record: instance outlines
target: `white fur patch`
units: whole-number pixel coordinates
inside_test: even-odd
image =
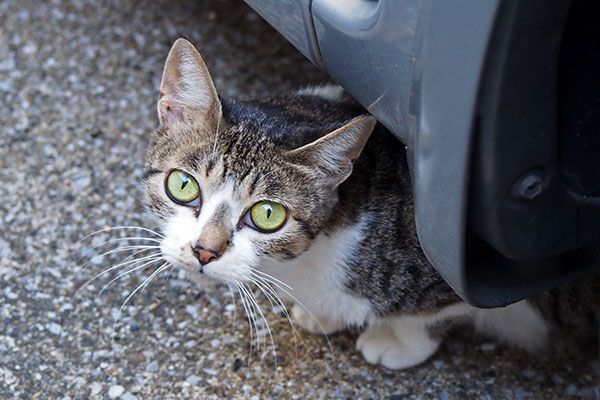
[[[297,91],[297,95],[306,95],[320,97],[328,100],[337,101],[341,100],[344,90],[341,86],[337,85],[330,84],[326,85],[316,86],[310,86],[301,89]]]
[[[542,317],[538,310],[533,307],[526,299],[502,308],[488,309],[478,309],[474,308],[471,314],[475,328],[482,333],[494,336],[498,339],[518,346],[532,352],[539,351],[547,344],[548,340],[549,330],[547,324]]]
[[[357,341],[357,349],[361,351],[367,362],[374,364],[381,364],[387,368],[396,369],[408,368],[424,362],[437,350],[442,338],[432,338],[428,330],[430,326],[442,321],[468,315],[475,309],[465,303],[458,303],[443,308],[438,313],[423,315],[406,315],[376,319],[370,322],[366,330],[362,333]]]
[[[374,364],[380,364],[388,368],[395,369],[407,368],[421,363],[430,357],[437,349],[440,343],[440,339],[434,339],[429,336],[426,328],[418,319],[398,318],[392,318],[369,326],[360,336],[357,341],[357,350],[361,351],[367,362]]]
[[[490,309],[481,309],[473,307],[465,303],[459,303],[448,306],[433,314],[425,315],[409,315],[377,319],[370,322],[369,327],[362,333],[357,342],[357,349],[361,351],[369,363],[380,364],[393,369],[407,368],[421,363],[429,358],[438,348],[441,338],[432,338],[428,331],[428,327],[440,322],[466,316],[471,318],[476,330],[484,334],[490,335],[498,339],[523,348],[529,351],[537,351],[544,347],[548,339],[548,329],[547,325],[537,310],[525,300],[502,308]]]
[[[438,313],[427,315],[412,315],[390,318],[410,322],[410,324],[420,324],[424,327],[433,325],[438,322],[463,316],[469,317],[477,331],[494,337],[501,341],[524,348],[529,351],[538,351],[547,343],[549,331],[546,323],[539,312],[526,300],[521,301],[501,308],[485,309],[476,308],[465,303],[457,303],[441,309]]]
[[[317,237],[309,249],[293,260],[282,262],[270,259],[259,268],[267,273],[284,282],[293,289],[288,292],[300,302],[318,319],[325,319],[322,325],[337,326],[360,325],[364,324],[371,309],[369,301],[349,293],[345,287],[347,266],[346,261],[351,259],[357,250],[363,237],[364,223],[359,223],[354,226],[340,230],[328,236],[321,234]]]
[[[323,334],[327,335],[344,329],[348,326],[342,321],[336,321],[332,320],[327,316],[319,316],[318,318],[310,313],[301,306],[297,304],[294,304],[291,310],[291,315],[295,323],[296,323],[308,332],[316,334]]]
[[[538,311],[525,300],[501,308],[485,309],[476,308],[465,303],[457,303],[441,309],[438,313],[427,315],[411,315],[393,318],[402,321],[408,321],[412,324],[420,324],[424,327],[433,325],[438,322],[463,316],[469,317],[477,331],[513,345],[521,347],[529,351],[539,351],[547,342],[549,331],[546,323]]]
[[[164,238],[161,243],[161,251],[163,256],[170,264],[188,269],[196,269],[198,262],[191,250],[191,237],[196,225],[196,220],[193,211],[188,208],[182,207],[175,216],[170,218],[164,229]]]

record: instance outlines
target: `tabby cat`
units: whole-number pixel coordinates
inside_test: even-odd
[[[477,330],[535,352],[549,345],[553,334],[565,329],[589,341],[588,333],[598,331],[592,307],[581,306],[578,310],[557,306],[557,298],[590,298],[598,292],[590,278],[575,291],[575,284],[499,309],[478,309],[463,303],[427,260],[420,247],[415,228],[410,183],[404,146],[337,86],[314,87],[291,94],[247,102],[218,96],[203,59],[192,44],[181,38],[172,46],[164,69],[158,103],[159,127],[152,135],[146,157],[143,176],[148,207],[158,219],[164,236],[161,242],[162,255],[171,265],[185,269],[194,280],[224,283],[234,287],[252,282],[275,290],[295,303],[291,314],[298,325],[311,332],[330,333],[352,326],[364,328],[356,344],[368,362],[392,368],[407,368],[423,362],[435,352],[449,326],[471,320]]]

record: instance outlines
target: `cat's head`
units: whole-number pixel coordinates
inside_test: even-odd
[[[164,258],[173,265],[183,268],[199,281],[206,278],[227,283],[247,281],[266,256],[280,260],[293,259],[307,249],[321,230],[336,203],[336,189],[351,173],[352,163],[359,155],[375,124],[374,118],[367,116],[355,118],[311,142],[292,148],[281,140],[274,140],[262,129],[266,118],[278,119],[277,109],[270,115],[249,113],[242,118],[229,118],[217,93],[206,66],[197,50],[187,40],[179,39],[174,44],[167,59],[163,74],[158,103],[159,128],[152,135],[146,157],[143,178],[148,208],[159,218],[164,237],[160,245]],[[294,109],[286,106],[286,113]]]

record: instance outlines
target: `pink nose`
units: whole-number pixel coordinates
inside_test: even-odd
[[[196,246],[192,249],[194,253],[194,254],[199,261],[201,265],[204,265],[218,258],[219,254],[215,251],[210,249],[204,249],[204,248],[200,246]]]

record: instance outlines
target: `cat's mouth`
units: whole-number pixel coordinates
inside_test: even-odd
[[[221,283],[222,281],[210,275],[205,273],[204,267],[198,263],[188,262],[183,262],[175,258],[164,255],[165,259],[174,267],[185,272],[186,275],[192,280],[200,284],[212,284]]]
[[[204,272],[204,265],[201,265],[194,257],[186,257],[190,260],[182,259],[172,252],[171,248],[163,243],[161,250],[163,257],[170,265],[180,270],[182,270],[192,279],[200,283],[216,282],[214,278],[207,276]]]
[[[165,259],[173,266],[176,268],[184,271],[186,275],[196,282],[203,285],[210,284],[222,284],[220,283],[228,284],[232,283],[227,274],[222,272],[227,270],[227,266],[223,265],[217,266],[215,261],[204,265],[195,260],[184,261],[172,256],[164,255]]]
[[[194,270],[195,269],[184,268],[184,270],[189,277],[194,281],[200,284],[214,284],[221,283],[221,281],[215,279],[205,274],[202,269],[198,269]]]

